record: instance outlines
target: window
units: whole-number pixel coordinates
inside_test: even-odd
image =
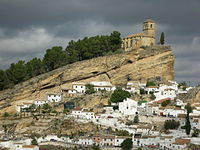
[[[150,27],[153,28],[153,25],[151,23]]]

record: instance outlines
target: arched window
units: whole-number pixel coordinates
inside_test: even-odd
[[[153,28],[153,25],[151,23],[150,27]]]

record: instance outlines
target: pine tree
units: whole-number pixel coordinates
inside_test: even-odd
[[[163,45],[165,44],[165,39],[164,32],[162,32],[160,38],[160,44]]]

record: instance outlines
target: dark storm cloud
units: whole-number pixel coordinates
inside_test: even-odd
[[[199,59],[198,59],[200,48],[199,40],[200,36],[199,26],[200,24],[200,0],[175,0],[162,1],[160,0],[107,0],[13,0],[0,0],[0,68],[7,68],[11,62],[15,62],[21,59],[28,60],[37,56],[41,57],[46,49],[55,45],[61,45],[65,48],[68,41],[72,39],[75,40],[87,36],[91,36],[99,34],[110,34],[113,30],[117,30],[121,32],[122,36],[141,31],[141,24],[145,19],[150,18],[154,19],[157,24],[157,35],[159,36],[162,31],[164,31],[166,36],[166,43],[172,45],[173,50],[176,57],[176,62],[175,66],[176,70],[176,80],[191,80],[195,81],[199,80]]]

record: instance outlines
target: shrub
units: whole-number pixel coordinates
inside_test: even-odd
[[[4,112],[3,117],[9,117],[10,115],[8,112]]]
[[[117,132],[117,136],[130,136],[128,131],[124,130],[118,130]]]
[[[88,94],[90,94],[95,93],[94,86],[91,84],[86,84],[86,89],[85,93]]]
[[[174,119],[172,120],[166,120],[164,124],[164,128],[167,130],[172,129],[178,129],[178,128],[180,125],[179,121],[175,121]]]
[[[32,145],[38,145],[37,141],[34,137],[33,140],[31,142]]]
[[[134,118],[134,121],[132,121],[136,124],[139,123],[139,116],[137,114]]]
[[[165,107],[170,104],[171,101],[169,100],[167,100],[161,103],[162,108],[163,107]]]
[[[156,84],[155,83],[151,81],[147,81],[146,86],[147,87],[152,86],[156,86]]]
[[[141,96],[142,95],[147,93],[146,92],[145,90],[141,88],[140,91]]]

